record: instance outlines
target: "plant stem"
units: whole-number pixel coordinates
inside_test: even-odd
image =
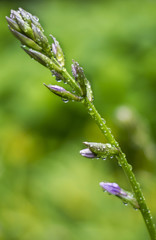
[[[105,121],[100,115],[93,104],[86,98],[83,102],[88,111],[88,112],[95,121],[104,135],[107,141],[120,150],[120,153],[118,157],[117,157],[119,165],[122,167],[128,179],[135,194],[139,207],[140,210],[143,217],[148,230],[151,238],[151,240],[156,240],[156,234],[155,225],[153,222],[151,213],[149,209],[146,204],[145,199],[143,195],[142,191],[140,187],[140,184],[138,183],[134,174],[132,171],[132,167],[127,161],[126,156],[122,151],[120,147],[118,142],[115,139],[111,132],[111,131],[106,125]]]

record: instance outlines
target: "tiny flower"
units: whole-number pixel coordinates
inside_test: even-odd
[[[117,183],[102,182],[100,182],[99,185],[105,190],[109,193],[113,195],[122,196],[127,196],[127,193],[122,190]]]
[[[90,83],[87,79],[84,73],[84,71],[82,67],[80,67],[79,63],[73,60],[73,64],[71,65],[72,71],[72,73],[75,79],[78,83],[81,88],[82,91],[84,96],[88,96],[87,97],[92,103],[93,99],[93,95]]]
[[[32,23],[33,24],[31,24],[34,36],[37,43],[43,47],[45,47],[43,46],[47,47],[49,43],[48,44],[48,39],[47,38],[44,34],[42,30],[41,32],[41,29]]]
[[[82,150],[81,149],[80,153],[83,157],[90,158],[95,158],[98,156],[92,152],[89,148],[87,148]]]
[[[49,90],[58,96],[59,96],[63,99],[68,100],[78,101],[81,101],[81,98],[73,94],[62,87],[55,85],[48,85],[44,84]]]
[[[86,91],[85,80],[86,79],[83,68],[81,67],[80,67],[79,63],[73,60],[73,64],[71,65],[72,71],[72,73],[76,81],[77,81],[81,88],[84,95],[84,96],[86,95]]]
[[[51,35],[50,36],[52,37],[53,41],[52,46],[52,50],[55,57],[62,67],[65,65],[65,61],[63,52],[61,47],[60,46],[59,42],[56,40],[56,38]]]
[[[110,194],[118,197],[125,203],[129,203],[136,209],[140,208],[136,199],[131,192],[126,191],[119,187],[120,186],[116,183],[102,182],[99,183],[99,184],[102,188],[102,189],[106,191]]]

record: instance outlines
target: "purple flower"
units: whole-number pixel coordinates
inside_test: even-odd
[[[140,208],[136,199],[133,194],[133,193],[123,190],[125,189],[120,188],[118,184],[117,183],[101,182],[98,184],[106,191],[110,194],[111,194],[118,197],[126,204],[130,203],[135,209],[139,209]]]
[[[117,183],[102,182],[99,183],[99,184],[104,190],[113,195],[120,196],[120,197],[127,196],[127,193],[122,190]]]

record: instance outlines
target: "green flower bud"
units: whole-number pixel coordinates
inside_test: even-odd
[[[15,23],[17,22],[12,19],[6,16],[6,19],[10,27],[15,30],[19,32],[21,32],[21,30],[17,23]]]
[[[50,70],[61,71],[59,67],[49,58],[43,54],[39,52],[32,49],[27,49],[23,47],[22,47],[25,52],[31,57],[40,63],[44,66],[50,69]]]
[[[77,101],[81,101],[81,98],[64,89],[65,88],[55,85],[48,85],[44,84],[50,91],[59,96],[63,99],[68,100]]]
[[[23,20],[23,19],[16,17],[16,21],[22,31],[29,37],[33,39],[34,39],[34,35],[32,30],[28,23]]]
[[[119,149],[118,149],[110,144],[108,143],[104,144],[102,143],[88,142],[84,142],[85,145],[95,154],[96,154],[97,157],[105,158],[111,156],[118,155],[119,153]]]
[[[39,19],[35,16],[34,16],[30,13],[21,8],[19,8],[19,11],[17,11],[23,19],[25,21],[31,26],[31,22],[32,23],[37,27],[40,28],[41,31],[44,31],[42,27],[39,22]]]
[[[17,17],[22,19],[22,17],[19,11],[11,10],[10,18],[14,19],[16,22],[16,19]]]
[[[63,52],[61,47],[60,46],[59,42],[56,40],[56,38],[51,35],[50,35],[52,38],[54,42],[52,44],[52,49],[54,56],[63,68],[64,64],[65,66],[65,61]]]
[[[88,100],[89,98],[90,103],[91,102],[94,100],[93,96],[93,92],[92,91],[90,82],[86,79],[85,80],[86,89],[87,95],[86,93]]]
[[[87,97],[91,103],[93,100],[93,94],[90,83],[87,79],[84,73],[84,71],[82,67],[80,67],[79,63],[73,60],[72,69],[72,73],[75,79],[78,83],[81,88],[82,92],[83,92],[83,96],[87,96]]]
[[[82,67],[80,67],[79,63],[73,60],[73,63],[71,67],[72,67],[72,73],[76,81],[80,86],[82,90],[84,96],[86,96],[86,89],[85,80],[86,78]]]
[[[23,20],[26,21],[30,26],[31,24],[30,15],[32,15],[24,10],[25,9],[19,8],[19,11],[18,11],[20,14]]]
[[[48,39],[47,38],[43,33],[40,28],[39,28],[32,23],[32,26],[31,24],[33,32],[36,42],[43,47],[47,47],[49,43],[48,44]]]
[[[20,40],[22,44],[34,49],[40,51],[43,49],[31,39],[27,37],[21,33],[9,27],[10,31],[14,34],[14,36]]]

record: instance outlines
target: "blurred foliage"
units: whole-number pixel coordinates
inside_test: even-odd
[[[95,97],[95,104],[110,126],[128,156],[128,160],[132,163],[138,179],[141,183],[146,198],[156,221],[156,207],[155,203],[156,193],[156,162],[155,144],[156,138],[156,114],[155,109],[156,93],[156,4],[153,0],[121,1],[38,1],[0,1],[0,67],[0,160],[0,207],[0,240],[47,240],[51,239],[60,240],[100,240],[104,239],[111,240],[118,238],[122,240],[148,239],[148,234],[140,214],[129,207],[125,207],[119,200],[103,193],[98,185],[100,181],[114,181],[129,190],[127,180],[115,160],[101,161],[84,159],[79,154],[79,150],[83,148],[82,141],[106,141],[95,124],[88,116],[80,103],[71,103],[65,104],[57,97],[51,94],[41,83],[55,83],[49,71],[32,60],[20,49],[20,45],[8,30],[4,15],[9,15],[10,9],[21,7],[40,17],[41,22],[46,31],[47,35],[51,33],[59,40],[64,50],[69,71],[72,59],[79,61],[84,68],[87,77],[91,80]]]

